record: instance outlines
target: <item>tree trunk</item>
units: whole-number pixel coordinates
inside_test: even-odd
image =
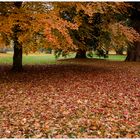
[[[13,65],[12,70],[17,71],[22,71],[22,47],[18,40],[17,35],[18,30],[17,32],[18,29],[17,28],[19,27],[15,26],[15,28],[14,31],[15,29],[14,34],[14,41],[13,39],[14,43],[14,50],[13,61]]]
[[[134,47],[132,47],[128,48],[127,52],[127,56],[125,61],[135,61],[140,62],[140,42],[135,42],[134,45]]]
[[[87,58],[86,55],[86,50],[84,50],[78,49],[76,54],[75,58]]]
[[[17,24],[16,24],[13,29],[13,34],[14,48],[13,63],[13,65],[12,70],[15,71],[22,71],[22,45],[19,43],[18,38],[18,34],[21,30],[20,31],[20,26]],[[22,4],[22,2],[14,2],[14,5],[18,8],[20,8]],[[18,24],[18,21],[17,22]]]
[[[140,33],[140,25],[139,27],[140,23],[140,10],[139,12],[140,3],[132,3],[133,7],[132,12],[131,10],[131,15],[130,20],[131,18],[131,24],[134,29],[139,33]],[[127,56],[125,61],[135,61],[140,62],[140,41],[136,41],[138,42],[134,42],[134,47],[132,47],[128,48],[127,52]]]

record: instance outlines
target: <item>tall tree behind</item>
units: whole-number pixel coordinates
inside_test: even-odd
[[[76,54],[75,58],[86,58],[86,52],[90,50],[96,49],[96,48],[98,45],[98,38],[100,34],[101,26],[100,27],[101,19],[101,15],[100,13],[96,13],[91,17],[87,14],[86,14],[84,10],[76,11],[75,7],[70,7],[66,9],[61,13],[60,13],[62,17],[63,18],[71,22],[73,22],[73,20],[76,16],[79,17],[81,23],[77,30],[69,29],[69,31],[70,35],[73,40],[73,42],[77,47]]]
[[[138,2],[134,2],[136,3],[132,3],[133,7],[130,12],[131,12],[131,16],[130,18],[131,22],[131,26],[139,33],[140,33],[140,3]],[[133,44],[132,46],[132,44],[128,47],[126,61],[139,61],[140,63],[140,41],[135,41]]]
[[[73,39],[74,44],[77,45],[78,50],[74,50],[77,52],[76,58],[85,58],[86,50],[88,50],[88,46],[92,44],[93,44],[94,48],[102,49],[108,51],[111,46],[125,46],[129,43],[133,42],[139,38],[137,32],[132,28],[127,26],[127,25],[124,20],[123,15],[128,14],[127,9],[127,8],[131,6],[127,3],[103,3],[97,2],[99,3],[84,3],[82,6],[83,10],[79,9],[76,16],[71,16],[71,15],[70,8],[65,8],[63,13],[68,16],[64,19],[72,21],[72,18],[79,17],[81,23],[78,29],[78,30],[73,31],[73,30],[70,31]],[[96,17],[99,23],[95,23],[96,19],[92,19],[92,17]],[[120,19],[119,21],[116,15],[119,15]],[[83,11],[83,13],[79,15],[80,11]],[[99,32],[97,36],[97,31]],[[98,17],[101,17],[101,19],[99,18]]]
[[[73,35],[77,40],[77,44],[79,44],[79,45],[78,49],[79,48],[76,53],[76,57],[74,58],[86,58],[86,51],[96,50],[96,49],[98,45],[99,41],[98,37],[100,36],[102,26],[101,28],[100,24],[101,26],[101,14],[99,13],[94,14],[93,18],[91,20],[87,15],[83,13],[82,23],[78,30],[76,32],[78,33],[76,34],[73,33]],[[76,37],[79,36],[79,38]]]

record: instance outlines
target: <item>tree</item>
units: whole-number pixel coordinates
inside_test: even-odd
[[[79,30],[72,30],[72,35],[74,42],[78,47],[78,49],[76,53],[76,57],[74,58],[86,58],[86,51],[89,51],[96,50],[97,47],[99,42],[99,38],[98,37],[100,36],[102,27],[100,26],[101,22],[101,14],[99,13],[94,14],[94,15],[91,20],[90,17],[82,11],[80,11],[80,15],[82,20],[82,22],[78,29]]]
[[[102,28],[101,23],[102,22],[101,20],[102,14],[97,12],[96,12],[92,15],[90,15],[86,14],[84,10],[82,10],[76,11],[76,8],[72,6],[66,9],[60,13],[62,17],[63,18],[69,21],[73,22],[73,20],[75,17],[79,17],[81,23],[77,30],[69,29],[70,36],[72,37],[73,41],[73,43],[79,48],[76,50],[76,54],[75,58],[86,58],[86,52],[89,51],[95,50],[98,45],[99,40],[100,32]]]
[[[13,30],[13,34],[14,48],[13,63],[13,65],[12,70],[17,71],[21,71],[22,69],[22,46],[18,40],[18,35],[21,30],[20,31],[20,26],[18,23],[14,26]],[[14,2],[15,8],[16,6],[19,10],[21,8],[22,4],[22,2]]]
[[[92,48],[92,49],[96,50],[97,49],[103,51],[101,50],[106,50],[107,53],[111,47],[112,48],[114,47],[112,46],[117,46],[117,50],[120,50],[136,40],[138,40],[139,36],[137,32],[132,28],[127,25],[126,23],[128,11],[127,11],[130,6],[128,3],[103,3],[103,5],[100,3],[84,3],[82,9],[84,10],[79,10],[79,12],[72,12],[71,14],[71,9],[73,9],[73,7],[65,8],[63,12],[62,12],[65,16],[62,17],[69,21],[73,21],[73,18],[78,17],[79,17],[81,23],[78,29],[79,30],[70,30],[70,33],[73,39],[74,44],[79,48],[76,51],[76,58],[86,58],[86,51]],[[104,8],[102,7],[104,4]],[[86,6],[88,10],[86,10]]]
[[[140,29],[139,24],[140,26],[140,10],[139,12],[140,8],[140,3],[131,3],[133,6],[134,7],[130,9],[131,16],[130,18],[130,22],[132,23],[130,23],[133,28],[139,33],[140,33]],[[138,40],[137,40],[132,44],[130,44],[127,50],[127,54],[126,61],[139,61],[140,63],[140,41]]]
[[[22,53],[23,51],[27,53],[31,51],[35,51],[42,46],[47,48],[51,46],[52,47],[57,48],[64,47],[64,49],[68,46],[74,47],[72,41],[67,32],[67,27],[72,28],[77,28],[76,24],[72,24],[59,18],[57,8],[56,8],[50,4],[52,3],[37,2],[39,3],[31,2],[1,2],[0,9],[0,36],[4,41],[6,37],[7,38],[14,41],[14,50],[13,63],[13,67],[12,69],[16,71],[21,71],[22,69]],[[62,45],[62,38],[64,43]]]
[[[20,71],[22,68],[22,51],[27,53],[32,51],[33,52],[43,47],[50,48],[61,49],[65,51],[65,52],[78,49],[84,46],[89,43],[89,47],[93,37],[89,35],[86,37],[82,35],[82,43],[76,46],[76,45],[70,35],[69,29],[76,29],[79,27],[80,35],[82,31],[86,33],[87,29],[85,31],[82,28],[90,25],[91,19],[98,13],[103,16],[103,21],[100,27],[101,27],[102,31],[99,36],[97,40],[98,40],[99,44],[98,43],[99,48],[104,47],[109,41],[108,35],[108,31],[111,35],[111,42],[116,43],[118,36],[118,32],[122,35],[122,40],[117,42],[124,42],[128,41],[133,42],[137,35],[131,33],[135,31],[133,29],[129,30],[129,28],[125,26],[122,22],[116,22],[113,17],[114,17],[114,13],[125,13],[129,5],[126,3],[101,3],[97,2],[93,3],[94,2],[76,3],[72,2],[68,3],[63,3],[57,2],[59,3],[35,2],[1,2],[0,9],[0,36],[5,40],[14,40],[14,51],[15,51],[13,59],[13,69]],[[77,13],[84,12],[84,14],[77,14],[71,18],[72,20],[70,21],[60,17],[60,13],[66,10],[69,6],[73,6]],[[92,25],[87,34],[89,34],[91,30],[93,26]],[[87,16],[89,21],[85,23]],[[81,38],[80,41],[81,43]]]

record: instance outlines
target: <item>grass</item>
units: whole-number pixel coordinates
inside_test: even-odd
[[[23,65],[30,64],[28,65],[33,64],[40,64],[38,65],[45,64],[55,64],[57,62],[54,55],[52,54],[42,54],[36,53],[38,54],[33,54],[25,55],[24,53],[23,58]],[[0,64],[12,64],[13,60],[12,61],[13,54],[11,53],[4,54],[0,53]],[[106,60],[117,61],[124,61],[126,57],[125,55],[109,55],[108,59],[107,57]],[[74,58],[75,56],[75,54],[70,54],[67,58]],[[93,58],[99,59],[105,59],[101,57],[102,58],[97,57],[99,56],[94,55]],[[61,59],[67,59],[63,57],[62,57],[58,58]]]
[[[49,64],[53,64],[55,63],[55,59],[54,55],[44,54],[33,54],[25,55],[24,53],[23,58],[23,65],[28,64],[43,64],[47,63]],[[13,57],[11,53],[6,53],[8,54],[0,54],[0,64],[12,64],[13,61],[12,58]]]
[[[110,54],[108,58],[106,58],[106,60],[117,61],[124,61],[126,57],[126,55],[120,55]],[[100,57],[96,56],[94,57],[98,58]]]

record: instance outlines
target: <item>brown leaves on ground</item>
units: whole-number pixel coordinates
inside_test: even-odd
[[[0,138],[15,138],[46,138],[50,137],[57,138],[66,138],[70,137],[85,138],[95,138],[110,137],[114,138],[119,137],[133,138],[140,137],[140,63],[114,62],[95,60],[86,60],[69,60],[69,63],[53,65],[35,66],[25,66],[25,70],[21,73],[14,73],[9,71],[10,66],[0,66]]]

